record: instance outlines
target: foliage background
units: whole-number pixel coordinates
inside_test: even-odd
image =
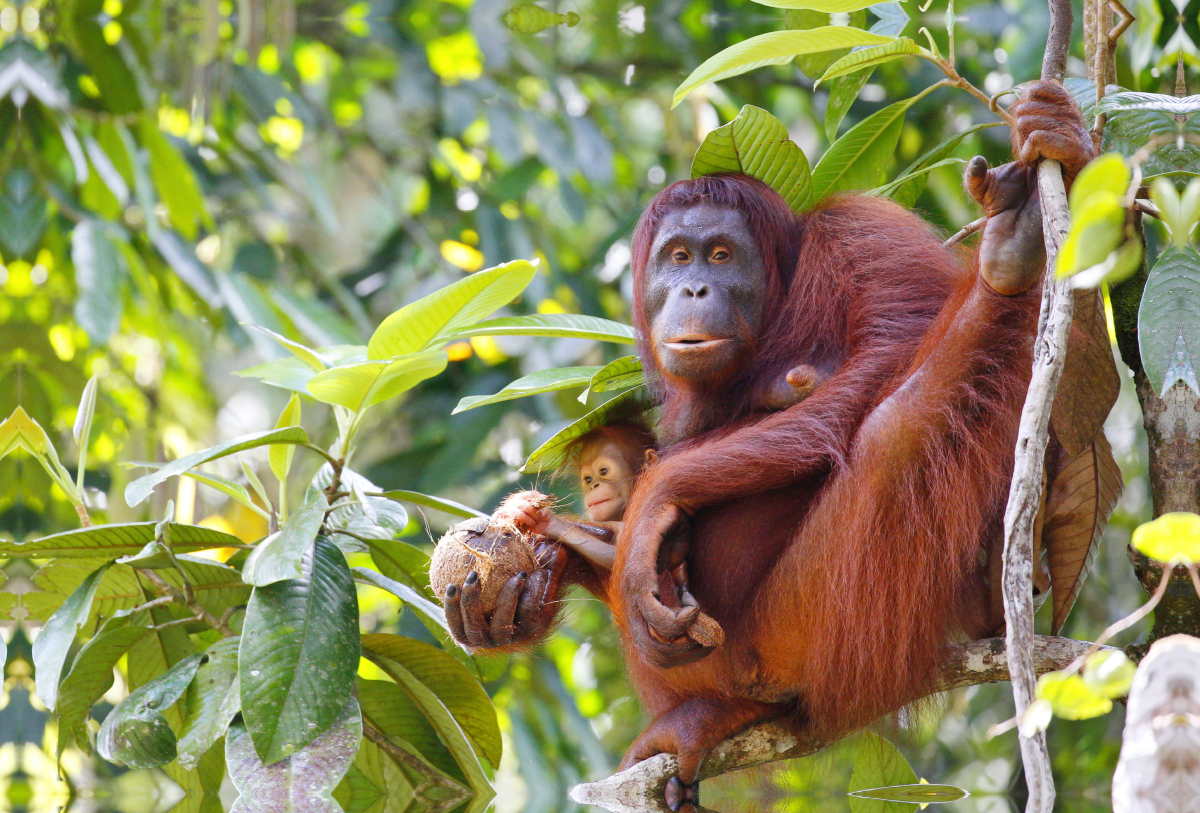
[[[827,145],[823,122],[828,93],[795,65],[764,69],[706,88],[670,110],[674,88],[701,61],[737,40],[796,22],[784,12],[737,0],[601,0],[560,3],[582,23],[523,34],[502,23],[508,0],[242,1],[44,0],[0,7],[0,73],[23,56],[44,80],[44,97],[9,87],[0,110],[0,415],[20,404],[67,450],[77,402],[88,376],[102,376],[87,476],[97,522],[157,518],[170,497],[179,520],[211,525],[253,541],[267,530],[259,517],[182,477],[136,510],[121,500],[131,461],[174,458],[227,438],[272,427],[285,395],[234,372],[282,355],[276,345],[242,324],[251,321],[310,344],[361,343],[388,312],[472,271],[520,257],[541,257],[543,270],[513,312],[579,312],[628,321],[629,237],[639,207],[659,188],[686,175],[701,138],[749,102],[776,115],[813,162]],[[586,409],[569,391],[449,415],[460,397],[496,391],[515,377],[547,367],[605,363],[621,351],[583,340],[477,339],[453,347],[450,369],[377,413],[363,434],[357,469],[385,487],[419,489],[489,511],[507,492],[535,483],[513,472],[540,442]],[[498,780],[500,810],[561,811],[568,785],[609,772],[644,721],[627,684],[607,612],[577,593],[560,634],[533,655],[517,656],[488,688],[500,710],[506,755]],[[919,775],[972,790],[961,810],[1007,810],[1017,780],[1015,733],[987,740],[986,729],[1012,714],[1004,688],[981,687],[956,694],[896,735]],[[1131,528],[1148,517],[1144,443],[1136,402],[1127,391],[1109,421],[1109,434],[1129,485],[1065,634],[1086,639],[1142,601],[1123,552]],[[1041,0],[955,3],[958,70],[990,95],[1038,74],[1046,20]],[[23,810],[64,796],[43,746],[43,718],[28,685],[28,644],[11,621],[11,642],[0,728],[8,807]],[[1096,721],[1054,723],[1051,743],[1064,810],[1100,804],[1115,764],[1121,720],[1120,710]],[[20,541],[76,525],[74,510],[31,459],[0,460],[0,534]],[[126,811],[166,806],[171,794],[166,780],[68,754],[66,774],[86,804]],[[805,795],[833,772],[819,759],[724,780],[705,802],[806,810]],[[910,109],[891,173],[948,136],[992,116],[972,98],[943,88]],[[1125,87],[1172,93],[1174,71],[1157,65],[1176,10],[1140,0],[1119,62]],[[942,78],[924,61],[902,59],[877,69],[844,127]],[[123,127],[161,145],[149,180],[87,158],[86,136],[103,144]],[[954,166],[933,171],[916,207],[949,232],[974,218]],[[360,587],[364,629],[427,637],[425,630],[381,591]],[[109,225],[117,251],[99,277],[72,250],[71,229],[92,215]],[[37,562],[7,561],[4,611],[19,621]],[[907,35],[926,25],[945,51],[947,6],[939,0],[920,8],[909,0]],[[971,135],[955,154],[1007,160],[1006,128]],[[444,515],[416,513],[403,538],[427,546],[449,522]],[[313,438],[333,436],[332,415],[309,400],[303,422]],[[112,193],[112,171],[125,177],[129,198]],[[1194,15],[1185,17],[1184,36],[1196,34]],[[245,479],[228,459],[224,475]],[[850,804],[835,795],[821,809]],[[267,479],[266,451],[255,467]],[[568,497],[569,486],[541,483]],[[148,781],[165,796],[141,793]]]

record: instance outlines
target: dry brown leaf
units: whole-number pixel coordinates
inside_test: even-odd
[[[1047,553],[1053,597],[1052,635],[1059,632],[1082,586],[1088,566],[1123,487],[1123,479],[1106,438],[1101,430],[1083,454],[1067,459],[1051,485],[1046,500],[1046,519],[1043,529],[1043,545]]]
[[[1092,441],[1102,429],[1104,421],[1116,400],[1120,389],[1120,382],[1109,337],[1102,296],[1098,289],[1075,291],[1074,316],[1063,373],[1052,408],[1051,423],[1056,436],[1066,451],[1068,457],[1073,459],[1086,452]]]

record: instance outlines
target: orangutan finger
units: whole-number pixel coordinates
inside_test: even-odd
[[[501,646],[511,643],[515,633],[515,614],[520,596],[524,589],[527,578],[527,573],[522,571],[509,579],[501,589],[490,625],[490,636],[494,645]]]
[[[541,613],[546,584],[549,578],[549,573],[543,569],[538,569],[528,576],[525,587],[519,598],[515,615],[515,622],[518,629],[523,635],[534,635],[540,632]]]
[[[453,639],[462,645],[468,645],[468,639],[464,628],[461,605],[461,592],[456,585],[451,584],[446,587],[443,601],[447,623]]]
[[[469,645],[473,647],[486,647],[492,645],[488,636],[488,625],[484,615],[482,604],[482,587],[477,571],[470,571],[463,584],[461,603],[465,630]]]

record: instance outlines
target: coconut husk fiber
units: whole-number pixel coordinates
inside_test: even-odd
[[[443,597],[447,586],[451,584],[462,586],[471,570],[478,574],[481,585],[481,605],[486,614],[495,609],[499,593],[506,582],[520,572],[532,573],[538,566],[534,549],[529,539],[523,534],[515,532],[507,525],[497,526],[490,524],[488,518],[472,518],[451,527],[439,541],[430,562],[430,585],[439,598]]]

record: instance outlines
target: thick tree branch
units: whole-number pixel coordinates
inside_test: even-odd
[[[660,754],[615,775],[594,783],[577,785],[569,794],[576,803],[596,805],[617,813],[659,813],[666,810],[663,801],[666,782],[677,772],[675,756]],[[699,777],[704,779],[769,762],[795,758],[813,753],[833,743],[799,735],[776,721],[754,727],[721,743],[705,758]],[[1004,681],[1009,677],[1004,639],[993,638],[956,645],[938,683],[937,692],[974,685]],[[1037,674],[1064,668],[1090,647],[1091,643],[1058,637],[1039,636],[1034,640],[1033,663]]]

